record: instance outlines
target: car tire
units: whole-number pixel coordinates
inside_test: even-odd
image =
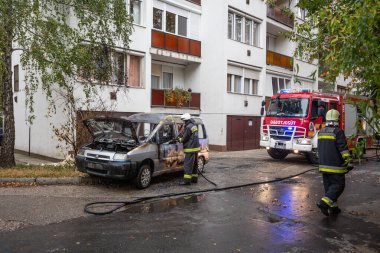
[[[271,148],[267,150],[268,153],[272,158],[277,159],[284,159],[289,153],[288,151],[279,149]]]
[[[148,164],[144,164],[140,166],[137,176],[135,179],[135,184],[138,189],[143,189],[147,188],[150,184],[152,179],[152,172],[150,167]]]
[[[200,156],[199,156],[197,161],[198,171],[199,171],[202,173],[206,172],[204,170],[205,165],[205,161],[204,157]]]
[[[311,152],[306,153],[306,157],[308,161],[312,164],[319,164],[319,159],[318,154],[316,150],[314,150]]]

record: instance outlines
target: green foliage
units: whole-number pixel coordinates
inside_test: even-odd
[[[109,59],[109,52],[117,47],[125,52],[130,42],[129,38],[132,31],[132,19],[127,13],[125,0],[93,0],[89,1],[77,0],[0,0],[0,100],[1,104],[0,111],[5,108],[5,98],[13,98],[11,86],[12,74],[12,62],[5,62],[6,57],[15,52],[20,52],[20,63],[25,73],[25,80],[26,105],[29,111],[29,121],[34,120],[34,95],[39,89],[44,93],[49,104],[47,115],[55,114],[56,109],[57,91],[61,92],[66,100],[59,106],[65,110],[76,110],[76,108],[88,108],[94,94],[100,90],[99,85],[109,82],[111,74],[111,67],[112,63]],[[11,125],[14,121],[13,107],[8,104],[7,110],[3,112]],[[10,150],[14,146],[14,129],[8,128],[10,132],[7,141]],[[84,91],[85,99],[79,102],[74,95]],[[81,78],[79,88],[77,77],[84,73],[89,73],[88,78]],[[9,156],[12,152],[3,148],[2,153]],[[13,163],[8,161],[8,165]]]
[[[380,4],[378,0],[367,0],[363,1],[351,0],[338,1],[328,0],[318,0],[314,1],[304,0],[300,0],[298,6],[308,11],[308,17],[304,22],[296,24],[294,31],[287,36],[298,43],[298,49],[296,53],[309,56],[311,60],[316,59],[328,69],[324,77],[328,81],[335,82],[337,76],[341,74],[347,78],[352,78],[348,87],[356,88],[358,93],[376,97],[380,103],[380,95],[379,91],[380,81]]]
[[[352,150],[351,151],[353,160],[354,159],[356,159],[360,161],[363,158],[365,150],[365,141],[366,140],[362,139],[359,141],[353,142],[354,146]]]

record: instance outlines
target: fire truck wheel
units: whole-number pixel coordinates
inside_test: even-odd
[[[268,149],[267,151],[270,156],[275,159],[283,159],[289,154],[288,151],[284,150],[271,148],[272,149]]]
[[[306,153],[306,157],[308,161],[312,164],[319,164],[319,160],[318,155],[316,151],[314,151]]]

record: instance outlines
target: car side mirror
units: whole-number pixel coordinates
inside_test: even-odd
[[[265,111],[264,107],[261,107],[260,115],[263,116]]]
[[[261,104],[262,107],[265,107],[266,103],[264,100],[263,100]]]

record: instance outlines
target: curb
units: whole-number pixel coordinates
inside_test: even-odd
[[[60,185],[71,184],[75,185],[82,184],[93,184],[98,182],[100,180],[93,179],[89,177],[71,177],[53,178],[49,178],[42,177],[38,178],[0,178],[0,183],[17,183],[15,182],[22,183],[35,183],[39,185]]]

